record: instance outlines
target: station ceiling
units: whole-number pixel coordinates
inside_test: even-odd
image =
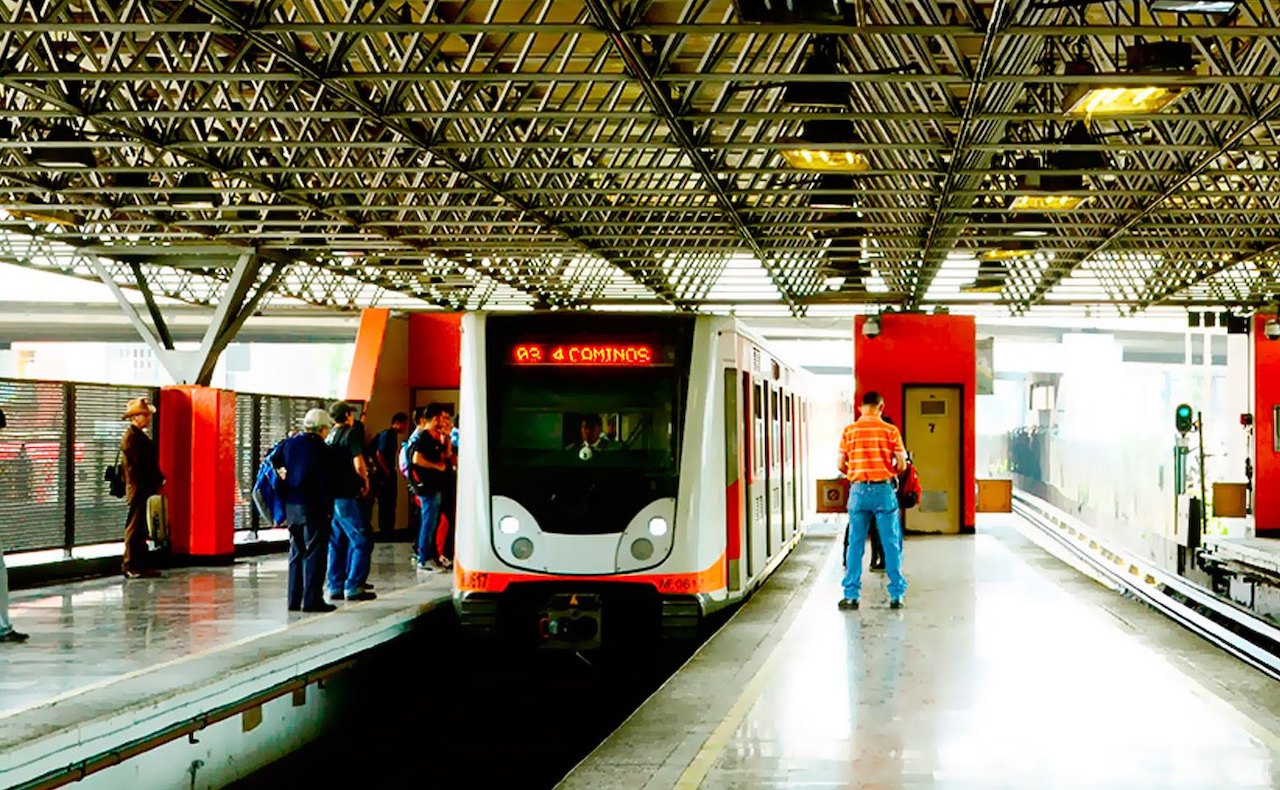
[[[1201,305],[1252,307],[1275,304],[1279,250],[1280,17],[1272,0],[1216,3],[1230,13],[1174,13],[1156,1],[865,0],[794,3],[819,13],[800,21],[762,12],[779,0],[477,0],[470,2],[291,0],[0,0],[0,261],[92,277],[198,304],[216,302],[244,252],[267,264],[250,271],[275,303],[393,307],[735,310],[741,314],[831,316],[886,307],[1016,315],[1051,310],[1120,314]],[[1085,90],[1135,89],[1125,102],[1175,95],[1167,107],[1112,117]],[[826,154],[856,172],[824,173],[795,166]],[[1013,209],[1015,199],[1056,194],[1059,210]]]

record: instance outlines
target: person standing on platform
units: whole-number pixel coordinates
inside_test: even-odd
[[[149,566],[148,557],[147,507],[149,498],[158,493],[166,481],[160,468],[157,445],[146,432],[152,421],[156,410],[145,397],[129,401],[122,419],[131,423],[121,440],[120,447],[123,458],[128,514],[125,528],[122,570],[128,579],[159,576],[158,572]]]
[[[447,570],[453,566],[454,544],[457,496],[456,447],[456,430],[453,416],[447,412],[443,415],[444,420],[439,433],[436,437],[448,450],[445,478],[441,495],[441,519],[436,542],[439,552],[439,565]]]
[[[333,423],[329,414],[322,409],[311,409],[304,417],[302,432],[290,437],[276,446],[268,457],[279,478],[280,496],[284,504],[290,539],[287,594],[289,611],[328,612],[337,608],[323,600],[325,570],[333,497],[330,491],[331,450],[326,446],[325,438]]]
[[[881,420],[884,404],[882,395],[870,390],[862,396],[859,419],[844,429],[841,440],[838,469],[850,482],[848,506],[850,528],[840,610],[853,610],[859,607],[863,556],[869,527],[873,522],[879,531],[884,553],[890,608],[901,609],[907,584],[901,568],[901,528],[899,522],[899,505],[894,484],[899,470],[906,469],[907,455],[898,428]]]
[[[403,412],[397,412],[391,419],[390,427],[382,431],[375,437],[373,445],[373,459],[376,470],[374,477],[374,487],[378,513],[378,539],[387,539],[395,529],[398,492],[397,475],[397,466],[400,449],[400,437],[407,432],[409,425],[409,415]]]
[[[8,608],[8,593],[7,570],[3,557],[3,546],[0,546],[0,643],[21,643],[27,641],[28,635],[15,630],[9,617]],[[4,412],[0,409],[0,428],[6,427],[7,423]]]
[[[428,406],[425,412],[426,429],[419,432],[409,450],[411,485],[420,500],[421,518],[418,540],[416,547],[417,564],[418,570],[435,570],[440,568],[436,539],[442,502],[442,495],[446,483],[451,455],[447,438],[443,442],[440,438],[448,411],[444,404],[434,403]]]
[[[356,418],[356,408],[344,400],[332,405],[329,414],[335,425],[328,433],[327,442],[330,448],[333,467],[331,490],[334,498],[328,561],[328,591],[331,600],[372,600],[377,595],[366,588],[371,562],[372,540],[363,515],[362,500],[369,492],[368,472],[364,452],[365,444],[363,426]]]

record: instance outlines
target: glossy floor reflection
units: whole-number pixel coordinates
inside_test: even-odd
[[[1093,598],[1106,595],[1127,607],[1137,606],[1095,586],[1083,593],[1055,579],[1063,567],[1006,526],[1004,534],[913,539],[907,542],[908,609],[890,611],[879,578],[865,577],[863,607],[858,613],[837,611],[839,559],[834,555],[776,657],[769,677],[700,786],[706,788],[771,787],[1115,787],[1280,787],[1280,738],[1272,717],[1263,721],[1247,713],[1245,702],[1214,693],[1199,681],[1201,669],[1153,645],[1142,632],[1161,627],[1156,620],[1131,623]],[[1252,689],[1250,704],[1280,712],[1280,688],[1254,670],[1210,655],[1215,688],[1232,688],[1232,671]]]
[[[10,613],[16,627],[32,635],[30,641],[21,645],[0,645],[0,717],[142,670],[286,628],[292,623],[323,615],[286,612],[286,560],[283,554],[238,560],[234,565],[220,568],[191,568],[166,571],[162,578],[130,580],[116,577],[16,592],[11,595]],[[375,547],[371,580],[380,595],[427,583],[447,589],[452,581],[447,574],[426,574],[412,570],[408,544],[388,544]]]

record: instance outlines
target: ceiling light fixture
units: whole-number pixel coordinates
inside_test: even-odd
[[[1239,4],[1239,0],[1151,0],[1149,7],[1152,12],[1168,12],[1180,14],[1228,14],[1234,12]]]
[[[986,293],[1003,291],[1008,272],[1007,267],[1001,262],[994,260],[982,260],[979,265],[976,277],[972,283],[961,286],[960,291],[971,293]]]
[[[985,251],[981,255],[982,260],[995,261],[1010,260],[1032,256],[1035,250],[1034,244],[1025,240],[1004,240],[998,243],[996,247]]]
[[[806,122],[800,136],[780,152],[790,166],[803,170],[838,172],[864,172],[871,167],[865,154],[853,147],[861,145],[862,141],[855,133],[852,122],[839,120],[811,120]]]
[[[216,208],[221,202],[219,194],[215,191],[211,182],[207,175],[198,171],[191,171],[182,176],[177,185],[177,190],[171,198],[170,205],[176,209],[190,210],[211,209]]]
[[[1045,171],[1038,159],[1028,157],[1019,160],[1016,166],[1018,170],[1030,171],[1017,176],[1017,195],[1008,207],[1012,210],[1020,212],[1067,211],[1074,209],[1088,199],[1088,195],[1074,194],[1086,190],[1083,176]]]
[[[1091,118],[1158,112],[1169,106],[1186,90],[1185,86],[1165,84],[1127,85],[1106,85],[1082,83],[1069,90],[1063,105],[1064,114],[1071,117]],[[1191,74],[1195,68],[1191,45],[1184,42],[1161,41],[1126,46],[1126,72],[1141,74],[1162,73]],[[1085,76],[1097,73],[1091,61],[1080,58],[1067,64],[1067,74]]]
[[[843,210],[857,208],[859,204],[854,179],[848,175],[840,174],[823,174],[809,192],[807,198],[807,204],[809,208],[825,210]]]
[[[34,148],[30,157],[32,162],[42,167],[61,170],[78,170],[91,169],[96,166],[96,158],[91,147],[87,146],[71,128],[63,124],[56,124],[51,128],[43,141],[44,145]]]
[[[788,82],[781,98],[783,105],[836,109],[850,109],[852,105],[849,83],[845,81],[822,80]],[[837,39],[833,36],[819,36],[815,38],[813,51],[807,58],[800,71],[800,75],[821,76],[844,75],[846,71],[839,56]]]
[[[780,23],[812,22],[835,23],[843,21],[843,17],[840,0],[734,0],[734,5],[740,18],[747,22]]]
[[[1042,237],[1050,235],[1050,230],[1044,226],[1050,224],[1048,217],[1038,213],[1027,213],[1023,214],[1014,214],[1011,220],[1013,226],[1012,235],[1025,238],[1034,237]]]

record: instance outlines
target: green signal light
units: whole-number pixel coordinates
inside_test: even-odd
[[[1184,434],[1190,431],[1193,426],[1193,415],[1192,408],[1187,404],[1181,404],[1176,407],[1175,416],[1175,424],[1178,431]]]

